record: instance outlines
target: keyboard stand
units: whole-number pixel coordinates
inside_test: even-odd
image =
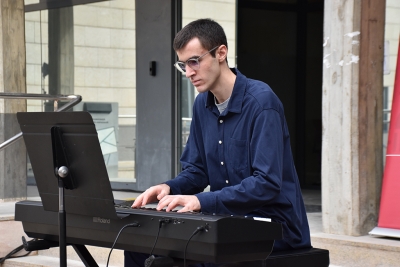
[[[84,245],[79,245],[73,244],[72,246],[86,267],[99,267],[98,265],[90,253]]]

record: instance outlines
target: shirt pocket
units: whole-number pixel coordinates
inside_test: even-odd
[[[239,140],[231,138],[230,137],[229,153],[228,157],[230,158],[230,161],[232,165],[232,168],[238,173],[244,170],[248,167],[248,151],[247,140]]]

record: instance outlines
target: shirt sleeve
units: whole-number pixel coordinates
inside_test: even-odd
[[[164,183],[170,186],[171,194],[193,195],[203,191],[209,184],[208,177],[206,170],[206,161],[204,153],[204,149],[199,145],[202,141],[201,135],[198,135],[195,128],[196,122],[196,118],[194,116],[192,120],[189,137],[180,161],[182,166],[182,172],[175,178]]]
[[[202,211],[208,213],[241,215],[248,214],[262,207],[271,203],[278,205],[282,196],[280,194],[282,187],[284,144],[284,132],[285,127],[284,120],[276,110],[272,109],[267,109],[261,111],[255,119],[249,138],[249,146],[243,149],[248,149],[250,155],[251,175],[242,179],[241,182],[235,185],[225,187],[218,191],[200,193],[196,195],[200,202]],[[234,158],[237,155],[227,155]]]

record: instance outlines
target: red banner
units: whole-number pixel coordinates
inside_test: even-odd
[[[378,227],[383,228],[400,229],[400,42],[398,51],[393,97],[390,120],[390,123],[388,139],[388,145],[386,155],[386,162],[384,170],[382,190],[379,216]]]

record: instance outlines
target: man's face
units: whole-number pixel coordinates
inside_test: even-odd
[[[212,91],[216,85],[217,80],[220,74],[220,69],[219,64],[217,58],[212,57],[210,53],[204,48],[202,46],[197,37],[188,42],[186,46],[178,51],[177,52],[178,58],[180,62],[185,62],[189,59],[202,57],[199,60],[200,65],[198,70],[195,70],[186,65],[186,77],[189,78],[192,83],[196,88],[199,93],[208,91]],[[218,48],[216,48],[216,53],[218,52]]]

